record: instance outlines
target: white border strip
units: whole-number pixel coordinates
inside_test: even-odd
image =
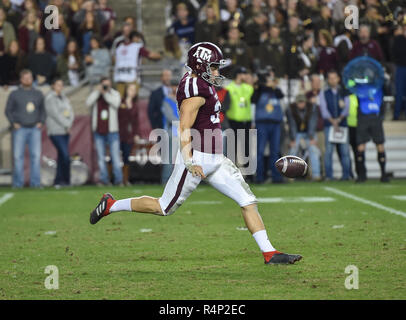
[[[0,206],[10,199],[14,196],[14,193],[6,193],[1,197],[0,198]]]
[[[332,187],[324,187],[324,189],[328,191],[342,196],[368,205],[388,212],[394,214],[399,215],[405,218],[406,218],[406,213],[389,207],[384,206],[376,202],[371,201],[351,194]]]

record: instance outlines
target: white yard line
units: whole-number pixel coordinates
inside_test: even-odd
[[[401,201],[406,201],[406,195],[395,195],[391,196],[393,199]]]
[[[10,199],[14,196],[14,193],[5,193],[4,195],[0,197],[0,206]]]
[[[301,203],[305,202],[305,203],[326,202],[331,202],[335,201],[335,199],[330,197],[268,197],[264,198],[257,198],[258,202],[263,203]]]
[[[376,202],[365,199],[346,192],[340,190],[332,187],[324,187],[324,189],[328,191],[342,196],[353,200],[359,202],[363,203],[368,205],[388,212],[394,214],[399,215],[405,218],[406,218],[406,213],[402,211],[391,208],[380,204]]]

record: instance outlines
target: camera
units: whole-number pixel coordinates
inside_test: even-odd
[[[105,85],[102,86],[103,90],[106,91],[109,89],[109,86],[105,84]]]
[[[266,66],[266,67],[257,71],[258,82],[260,85],[264,85],[266,84],[268,80],[275,80],[273,67],[269,66]]]

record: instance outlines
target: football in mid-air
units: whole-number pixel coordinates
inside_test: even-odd
[[[306,162],[302,159],[296,156],[288,155],[279,159],[275,162],[275,166],[280,173],[284,176],[290,178],[295,178],[302,177],[306,176],[306,175],[308,171],[308,166]]]

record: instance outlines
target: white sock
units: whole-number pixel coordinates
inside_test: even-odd
[[[128,198],[126,199],[114,201],[116,202],[111,206],[110,210],[110,214],[111,212],[124,211],[132,211],[131,206],[131,202],[132,198]]]
[[[261,230],[253,234],[253,236],[259,247],[262,252],[268,252],[277,250],[273,247],[268,238],[266,230]]]

